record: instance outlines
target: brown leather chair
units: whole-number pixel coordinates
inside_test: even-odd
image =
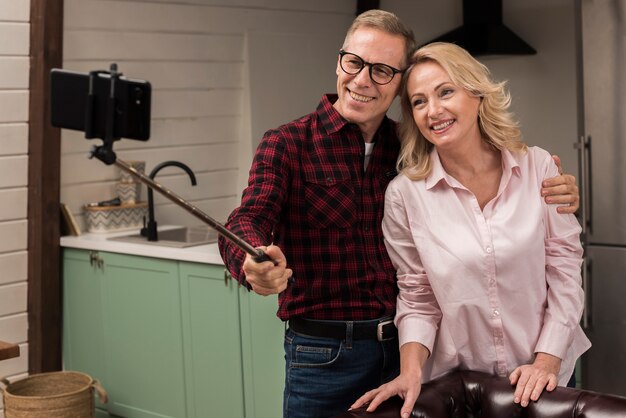
[[[423,385],[421,393],[410,417],[417,418],[586,418],[626,418],[626,398],[622,397],[563,387],[558,387],[552,392],[544,392],[538,401],[532,402],[525,408],[513,403],[514,388],[510,384],[507,378],[496,377],[485,373],[466,371],[455,371]],[[362,408],[344,413],[335,418],[399,418],[402,399],[395,397],[381,404],[374,413],[369,413]]]

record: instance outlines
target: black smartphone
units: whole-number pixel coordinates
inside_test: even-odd
[[[98,138],[105,139],[107,132],[107,114],[110,110],[111,83],[112,79],[109,72],[95,72],[93,75],[61,69],[51,69],[50,95],[51,105],[51,122],[53,126],[63,128],[84,131],[87,138]],[[113,139],[125,138],[145,141],[149,139],[150,128],[151,86],[146,80],[129,79],[122,76],[115,79],[113,94],[114,98],[114,118]]]

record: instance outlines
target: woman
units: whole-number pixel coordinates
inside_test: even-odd
[[[403,119],[401,125],[402,147],[398,163],[400,174],[387,188],[383,226],[386,245],[397,272],[399,291],[396,318],[401,348],[401,374],[394,380],[362,396],[352,407],[358,407],[370,401],[369,411],[394,394],[406,399],[400,414],[409,416],[422,384],[455,368],[475,370],[509,377],[512,385],[516,385],[513,401],[526,406],[530,400],[537,400],[542,391],[566,384],[572,375],[576,359],[591,346],[579,325],[583,303],[580,272],[582,249],[579,238],[581,228],[573,215],[557,214],[556,205],[548,205],[538,196],[542,180],[557,175],[557,168],[548,152],[524,144],[516,121],[508,110],[510,98],[502,83],[492,82],[487,68],[455,44],[434,43],[417,50],[405,75],[402,88]]]

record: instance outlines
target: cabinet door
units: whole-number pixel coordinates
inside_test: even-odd
[[[180,304],[177,262],[85,250],[65,249],[63,263],[64,296],[63,311],[63,352],[65,369],[84,372],[101,381],[109,395],[109,404],[97,406],[117,415],[130,418],[167,417],[184,417],[185,413]]]
[[[101,253],[104,263],[104,274],[102,284],[102,294],[103,318],[110,399],[108,409],[114,414],[130,418],[167,417],[183,418],[186,414],[185,405],[181,311],[178,272],[178,265],[176,261],[108,253]]]
[[[102,320],[102,309],[100,285],[103,271],[99,266],[97,260],[90,258],[90,254],[97,253],[85,250],[63,249],[63,256],[63,348],[64,369],[83,372],[100,381],[105,388],[109,387],[106,373],[104,339]],[[98,402],[96,406],[101,409],[106,407]]]
[[[284,324],[276,315],[278,304],[276,295],[264,297],[240,287],[241,316],[241,326],[246,402],[246,418],[257,418],[282,417],[282,411],[285,372],[284,351],[283,345],[284,339]]]
[[[239,325],[239,300],[236,283],[226,278],[223,267],[192,263],[180,263],[181,291],[183,311],[183,338],[185,346],[185,368],[187,395],[188,418],[218,417],[223,418],[241,418],[248,415],[244,409],[243,382],[241,362],[241,343]],[[281,415],[271,415],[276,418]]]

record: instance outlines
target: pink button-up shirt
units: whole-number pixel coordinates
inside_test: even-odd
[[[527,153],[502,152],[503,173],[497,195],[481,209],[473,194],[443,169],[436,150],[431,153],[433,172],[423,181],[413,181],[400,174],[387,188],[383,224],[386,247],[397,271],[399,291],[396,319],[401,344],[418,341],[432,352],[423,370],[424,382],[457,367],[506,376],[519,365],[531,363],[536,352],[549,353],[562,359],[558,384],[565,385],[573,372],[576,360],[591,344],[579,326],[584,298],[581,283],[582,248],[579,237],[581,229],[574,215],[557,214],[555,205],[547,205],[540,195],[541,181],[559,174],[550,154],[540,148],[530,147]]]

